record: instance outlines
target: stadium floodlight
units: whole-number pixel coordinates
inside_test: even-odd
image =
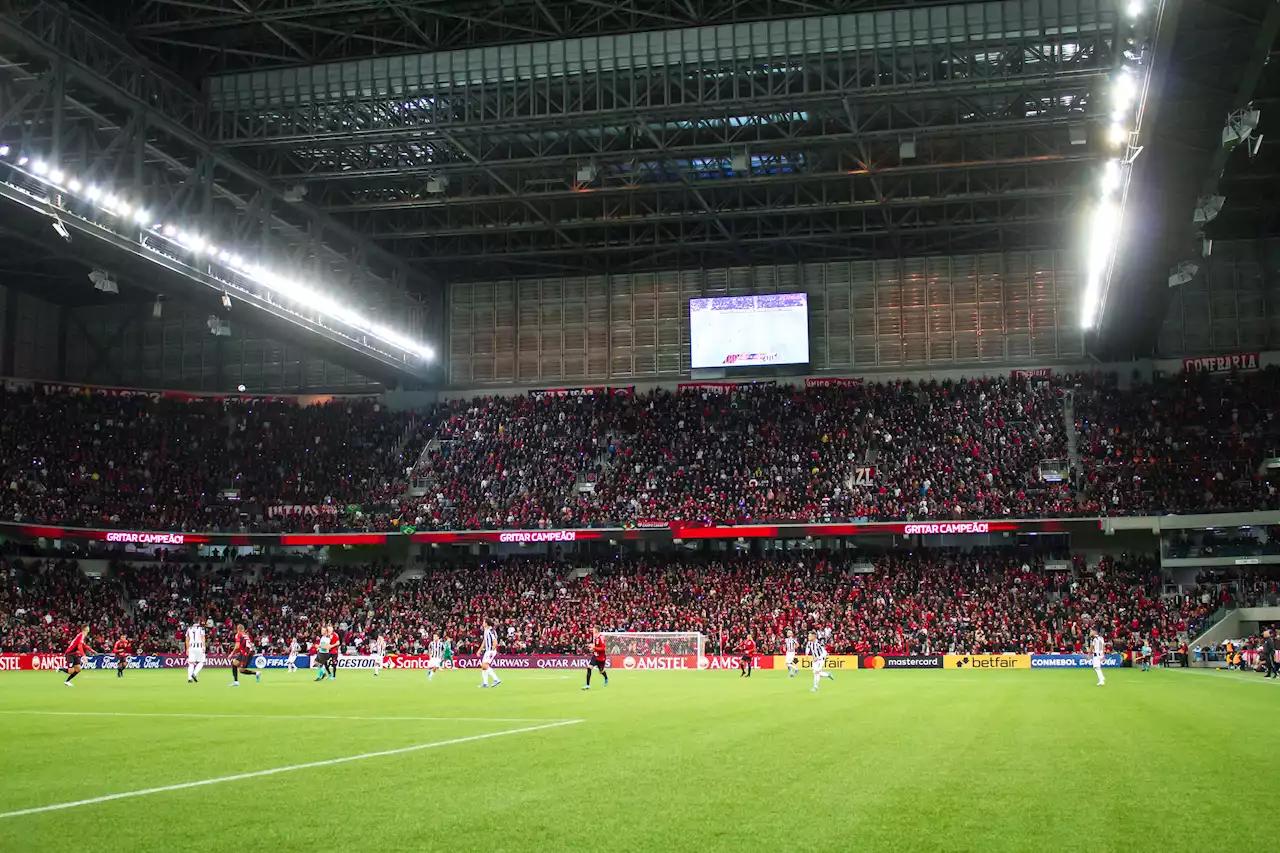
[[[1104,167],[1101,183],[1101,187],[1103,195],[1110,195],[1116,191],[1122,186],[1123,180],[1122,168],[1119,160],[1112,159],[1107,161]]]
[[[116,282],[106,270],[99,268],[94,268],[88,275],[89,280],[93,283],[95,289],[110,294],[118,294],[118,286]]]
[[[1123,122],[1114,122],[1109,126],[1108,135],[1109,141],[1114,145],[1121,145],[1128,141],[1129,135],[1129,131]]]
[[[1083,328],[1088,329],[1093,327],[1102,296],[1102,288],[1116,249],[1120,224],[1120,206],[1114,199],[1103,198],[1093,210],[1088,227],[1086,243],[1086,283],[1081,318]]]
[[[1184,285],[1192,281],[1199,270],[1199,265],[1188,261],[1183,261],[1170,270],[1170,274],[1168,278],[1168,286],[1172,288],[1177,286]]]
[[[57,169],[44,159],[36,158],[29,171],[56,186],[66,186],[70,192],[81,196],[112,214],[131,219],[142,228],[164,236],[197,255],[209,255],[242,275],[262,285],[281,298],[296,303],[298,308],[332,319],[396,348],[424,359],[434,358],[433,350],[388,327],[376,324],[372,320],[301,283],[264,269],[192,232],[179,229],[175,225],[152,221],[150,212],[107,190],[91,184],[87,185]],[[600,175],[597,166],[589,161],[579,169],[579,179],[588,182],[593,181]],[[288,190],[286,200],[301,201],[306,194],[305,185],[296,185]],[[71,240],[71,235],[65,224],[55,217],[53,227],[64,239]],[[221,298],[223,306],[230,309],[231,298],[225,289]],[[442,191],[448,185],[446,178],[440,177],[434,191]],[[23,155],[18,161],[18,166],[26,166],[31,159]],[[225,324],[217,330],[211,329],[214,334],[228,334]],[[9,155],[10,146],[0,146],[0,156]]]
[[[1200,197],[1197,202],[1192,221],[1197,224],[1210,222],[1217,218],[1221,211],[1225,202],[1225,197],[1220,195]]]
[[[1122,69],[1115,79],[1111,93],[1113,110],[1127,113],[1136,100],[1138,93],[1138,85],[1134,74],[1127,69]]]
[[[1133,19],[1140,17],[1144,10],[1144,4],[1139,0],[1132,0],[1126,7],[1126,14]]]
[[[1222,145],[1227,146],[1248,140],[1257,128],[1260,121],[1260,111],[1256,109],[1248,109],[1246,110],[1238,110],[1230,114],[1222,132]]]

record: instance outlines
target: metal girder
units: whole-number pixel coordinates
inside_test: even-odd
[[[647,150],[617,162],[595,163],[596,176],[590,185],[579,185],[570,166],[556,161],[486,159],[484,172],[452,171],[447,192],[430,193],[420,179],[370,178],[358,183],[338,182],[315,185],[312,195],[317,204],[342,213],[450,208],[454,210],[528,200],[543,202],[683,192],[692,186],[710,194],[725,187],[756,183],[814,183],[883,172],[918,173],[1008,165],[1032,166],[1097,159],[1093,151],[1072,144],[1067,126],[1048,124],[1033,132],[927,137],[917,140],[916,157],[901,160],[897,138],[861,140],[855,136],[847,145],[816,144],[802,140],[787,146],[748,149],[739,156],[747,162],[735,164],[732,150],[686,148],[679,153]],[[506,175],[501,185],[492,180],[492,174]]]
[[[954,45],[920,46],[920,55],[891,66],[876,54],[814,58],[804,65],[777,69],[741,68],[709,80],[678,67],[648,68],[627,76],[612,74],[566,77],[556,86],[546,86],[535,80],[520,81],[520,85],[464,86],[426,89],[408,84],[404,95],[299,101],[295,94],[285,103],[243,104],[232,94],[214,98],[215,139],[226,146],[296,148],[327,145],[368,145],[392,142],[417,142],[429,147],[441,129],[456,133],[562,133],[571,129],[704,121],[709,115],[730,118],[800,110],[838,115],[850,99],[862,110],[907,99],[997,96],[1038,89],[1050,91],[1093,86],[1108,72],[1109,33],[1083,35],[1048,55],[1029,38],[1022,49],[1000,53],[983,44],[961,51]]]
[[[723,220],[730,233],[729,237],[704,217],[683,221],[652,220],[629,224],[624,231],[584,228],[579,240],[571,244],[540,234],[516,230],[498,230],[480,237],[485,253],[509,259],[533,257],[571,259],[576,256],[618,253],[624,244],[627,251],[659,251],[677,248],[722,248],[727,244],[778,244],[796,241],[838,242],[851,248],[882,243],[889,231],[876,204],[851,209],[841,205],[824,205],[811,210],[788,210],[783,215],[767,217],[727,217]],[[1076,193],[1040,192],[937,200],[929,204],[910,204],[892,208],[892,227],[903,233],[916,232],[1008,231],[1021,225],[1059,222],[1071,216],[1077,205]],[[406,257],[422,256],[440,264],[475,260],[475,239],[447,236],[439,238],[423,237],[405,244]]]
[[[252,205],[257,193],[273,203],[259,206],[271,214],[258,220],[265,227],[256,235],[265,250],[283,251],[293,261],[332,281],[335,274],[347,279],[333,283],[357,288],[355,296],[391,306],[422,294],[436,293],[438,325],[438,290],[428,277],[412,270],[394,256],[307,204],[284,202],[282,188],[210,142],[210,117],[197,96],[155,70],[96,25],[51,2],[35,2],[18,13],[0,15],[0,43],[8,53],[2,69],[14,79],[30,79],[39,74],[52,74],[65,93],[54,105],[56,115],[64,106],[85,125],[79,130],[85,139],[119,134],[136,118],[134,167],[145,161],[153,187],[200,174],[202,183],[199,209],[214,216],[214,227],[235,219]],[[5,133],[39,137],[60,144],[46,116],[37,112],[16,128],[12,123]],[[398,322],[409,312],[397,306],[387,313]],[[417,292],[409,298],[406,288]]]
[[[463,208],[447,204],[398,212],[366,214],[353,218],[353,223],[377,239],[391,241],[447,236],[485,236],[494,231],[579,231],[586,229],[621,231],[638,222],[684,221],[709,215],[716,220],[759,217],[778,218],[825,210],[834,212],[870,206],[880,208],[917,206],[954,198],[1013,198],[1025,195],[1069,195],[1077,192],[1083,179],[1080,166],[1091,161],[1081,158],[1050,163],[1039,161],[1033,169],[1025,162],[926,170],[909,168],[836,175],[806,175],[804,181],[760,179],[732,180],[666,187],[666,193],[636,193],[601,196],[581,191],[563,203],[545,205],[550,221],[529,216],[525,210],[511,205]]]
[[[334,60],[410,50],[432,50],[585,34],[631,33],[659,27],[713,25],[727,21],[772,19],[790,16],[839,13],[851,4],[838,0],[626,0],[606,3],[592,0],[354,0],[256,0],[251,8],[215,6],[190,0],[150,0],[128,15],[118,8],[112,10],[133,39],[174,65],[191,65],[193,50],[216,71],[283,65],[295,60],[271,52],[280,42],[267,26],[299,39],[316,58]],[[913,0],[884,0],[879,9],[919,5]]]

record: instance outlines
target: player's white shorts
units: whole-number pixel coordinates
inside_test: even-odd
[[[1095,668],[1102,668],[1105,660],[1105,658],[1101,656],[1094,656],[1092,662],[1092,666]]]
[[[815,674],[821,672],[825,665],[825,658],[814,658],[812,662],[812,670]]]
[[[795,666],[796,657],[796,653],[788,653],[785,657],[785,665],[789,668]]]
[[[204,651],[193,650],[187,654],[188,662],[193,664],[198,663],[202,664],[206,662],[206,656]]]
[[[439,669],[441,666],[441,657],[431,657],[428,661],[428,668],[435,669]]]
[[[491,666],[496,656],[496,651],[491,650],[483,653],[481,660],[482,665]]]
[[[295,664],[296,660],[298,656],[296,653],[290,653],[287,658],[287,664],[291,665]]]

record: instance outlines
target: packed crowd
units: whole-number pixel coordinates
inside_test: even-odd
[[[124,633],[146,652],[180,651],[183,627],[197,621],[208,626],[215,653],[225,645],[236,622],[248,625],[264,649],[280,650],[294,637],[306,647],[326,622],[336,625],[347,646],[358,648],[382,633],[396,652],[419,652],[435,632],[451,638],[462,652],[474,650],[486,617],[499,629],[504,653],[582,653],[594,631],[698,631],[708,637],[708,651],[732,651],[750,633],[766,654],[778,651],[787,631],[830,630],[832,651],[887,654],[1080,651],[1095,626],[1118,648],[1131,648],[1146,639],[1162,645],[1187,638],[1220,603],[1214,595],[1162,596],[1157,562],[1151,558],[1128,558],[1057,571],[1008,551],[930,552],[886,554],[871,561],[810,552],[772,557],[710,557],[644,554],[598,562],[581,578],[568,564],[539,559],[432,566],[424,572],[391,565],[336,568],[188,565],[116,565],[105,578],[88,578],[69,562],[10,558],[3,563],[6,582],[0,593],[0,646],[6,651],[61,651],[73,627],[87,622],[104,641]],[[1242,597],[1275,589],[1274,580],[1237,586]]]
[[[706,390],[578,397],[507,397],[455,402],[437,416],[436,444],[416,472],[428,493],[405,507],[405,517],[418,527],[492,528],[623,525],[651,519],[730,523],[747,521],[1017,517],[1072,514],[1074,507],[1069,486],[1042,481],[1040,463],[1066,457],[1065,431],[1058,389],[1046,383],[1013,382],[1004,379],[921,384],[895,383],[816,389],[767,384],[724,395]],[[868,482],[858,483],[858,468],[873,470]]]
[[[1100,514],[1161,514],[1280,508],[1280,494],[1261,466],[1280,449],[1280,429],[1275,402],[1280,391],[1280,370],[1272,369],[1217,378],[1203,373],[1186,373],[1153,382],[1138,382],[1121,389],[1112,375],[1082,377],[1073,397],[1084,472],[1080,510]]]
[[[342,400],[323,405],[299,406],[289,402],[208,398],[180,399],[73,393],[47,393],[39,388],[0,390],[0,520],[69,526],[116,527],[167,530],[322,530],[355,527],[391,527],[394,504],[404,492],[404,472],[422,445],[400,446],[402,437],[410,432],[410,415],[392,413],[373,399]]]
[[[51,392],[39,387],[0,390],[0,520],[43,524],[193,531],[302,531],[620,526],[652,521],[706,522],[900,520],[1079,516],[1277,508],[1280,496],[1261,463],[1280,447],[1280,428],[1273,415],[1280,370],[1233,376],[1183,375],[1121,388],[1114,376],[1070,376],[1041,381],[1003,379],[804,388],[768,383],[720,394],[709,389],[587,396],[510,396],[443,402],[420,416],[392,412],[372,398],[303,406],[284,401]],[[1072,476],[1062,398],[1072,395],[1082,469]]]

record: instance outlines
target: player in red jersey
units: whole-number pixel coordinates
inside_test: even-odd
[[[597,632],[591,648],[591,657],[586,674],[586,683],[582,689],[586,690],[590,689],[593,668],[597,669],[602,676],[604,686],[608,686],[609,680],[606,670],[607,653],[605,641],[603,635]]]
[[[330,677],[336,679],[338,664],[340,656],[341,642],[341,637],[339,633],[336,629],[331,629],[330,643],[331,653],[328,664],[329,674]]]
[[[65,652],[67,663],[65,670],[61,669],[59,671],[65,671],[68,675],[64,683],[68,686],[72,686],[71,681],[81,670],[81,659],[88,654],[94,653],[87,643],[90,627],[85,625],[71,641]]]
[[[256,681],[260,681],[260,675],[256,670],[250,669],[254,647],[253,642],[243,624],[237,624],[231,660],[233,681],[229,686],[239,687],[239,674],[253,675]]]
[[[757,651],[756,644],[752,637],[749,633],[742,642],[740,647],[741,653],[739,664],[740,668],[740,677],[750,677],[754,661],[754,657]]]
[[[113,653],[116,657],[117,667],[117,677],[122,678],[127,665],[128,657],[132,652],[132,647],[127,637],[122,634],[114,644],[112,649]]]

